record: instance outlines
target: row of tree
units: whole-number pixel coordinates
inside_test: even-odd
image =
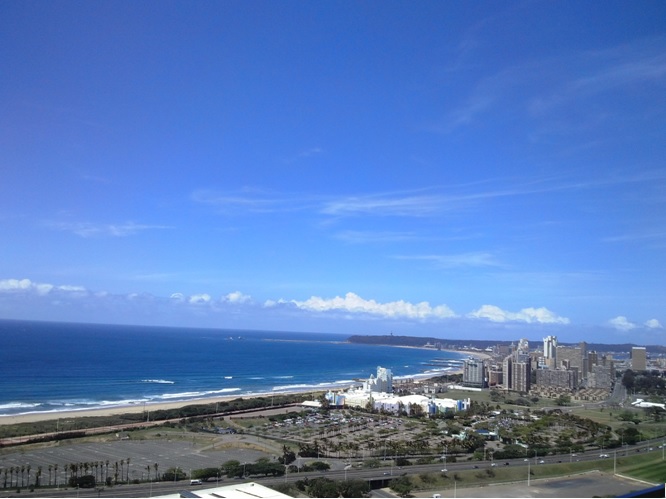
[[[131,481],[129,477],[131,458],[129,458],[113,462],[109,461],[97,461],[47,465],[46,470],[40,465],[34,470],[30,465],[12,466],[0,469],[0,482],[3,488],[14,488],[67,485],[72,486],[81,486],[82,482],[89,483],[104,483],[110,485]],[[158,462],[153,465],[146,465],[148,481],[160,479]],[[48,471],[48,478],[46,478],[44,471]]]

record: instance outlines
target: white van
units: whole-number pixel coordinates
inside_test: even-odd
[[[198,479],[191,479],[190,481],[190,485],[201,485],[203,483],[202,480]]]

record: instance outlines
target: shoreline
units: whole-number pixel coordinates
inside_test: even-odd
[[[0,414],[0,426],[16,424],[93,417],[101,417],[125,414],[135,414],[160,410],[172,410],[191,405],[203,405],[230,401],[240,399],[247,399],[280,395],[292,395],[333,390],[345,390],[359,385],[359,382],[339,383],[332,382],[316,386],[314,385],[302,390],[296,389],[249,393],[239,393],[227,395],[202,397],[193,399],[131,404],[57,411],[29,412],[14,414]],[[462,368],[448,371],[429,371],[407,375],[398,376],[395,378],[411,378],[420,382],[436,377],[449,375],[462,374]],[[411,348],[446,352],[470,356],[482,359],[487,359],[491,357],[484,352],[445,349],[437,350],[431,348],[394,345],[385,345],[400,348]]]

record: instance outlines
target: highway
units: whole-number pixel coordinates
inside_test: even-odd
[[[659,439],[617,449],[588,451],[579,453],[544,457],[534,456],[526,458],[497,461],[469,461],[454,463],[447,463],[446,468],[449,474],[459,471],[474,469],[481,469],[506,466],[525,467],[527,474],[528,458],[530,466],[542,466],[546,464],[554,464],[579,461],[583,462],[609,459],[613,459],[616,451],[618,458],[649,450],[665,452],[664,440]],[[159,482],[119,485],[94,489],[39,489],[29,493],[30,497],[79,497],[83,498],[106,497],[150,497],[176,493],[183,490],[188,490],[196,493],[197,489],[208,489],[216,486],[216,481],[210,481],[200,485],[190,486],[187,480],[176,482]],[[257,482],[269,487],[286,482],[291,483],[306,478],[325,477],[335,480],[350,480],[354,479],[377,482],[385,482],[381,485],[387,485],[391,479],[404,474],[441,473],[444,465],[436,464],[407,466],[403,468],[394,466],[370,469],[350,467],[352,468],[324,472],[290,473],[281,477],[250,477],[247,481]],[[217,482],[220,486],[240,483],[240,480],[224,478]],[[17,497],[16,490],[0,490],[0,497]],[[600,457],[607,454],[607,458]]]

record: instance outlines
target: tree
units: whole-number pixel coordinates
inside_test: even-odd
[[[229,478],[242,477],[243,473],[243,467],[238,460],[229,460],[222,464],[221,469]]]
[[[208,467],[210,468],[196,469],[191,471],[191,477],[195,479],[200,479],[205,481],[211,478],[217,478],[220,473],[220,468]]]
[[[635,385],[635,376],[632,370],[626,370],[623,375],[621,382],[624,387],[628,390],[633,390]]]
[[[411,492],[413,488],[413,484],[408,476],[401,476],[401,477],[391,480],[389,487],[401,497],[407,497]]]
[[[566,394],[561,394],[556,400],[556,405],[561,406],[567,406],[571,403],[571,399],[570,395]]]
[[[326,471],[330,469],[330,465],[328,463],[320,461],[315,461],[311,463],[310,462],[309,468],[315,471]]]
[[[186,478],[186,473],[178,467],[172,467],[167,469],[163,475],[163,480],[168,481],[178,481],[182,480]]]
[[[323,478],[319,477],[311,480],[308,488],[308,492],[311,497],[324,498],[333,498],[339,496],[338,488],[335,482],[327,478]]]
[[[295,461],[296,459],[296,455],[294,451],[293,451],[285,445],[283,445],[283,453],[282,457],[279,458],[280,463],[283,464],[288,465]]]
[[[363,497],[370,492],[370,488],[369,483],[363,480],[355,479],[338,483],[338,490],[340,495],[345,498],[358,498]]]

